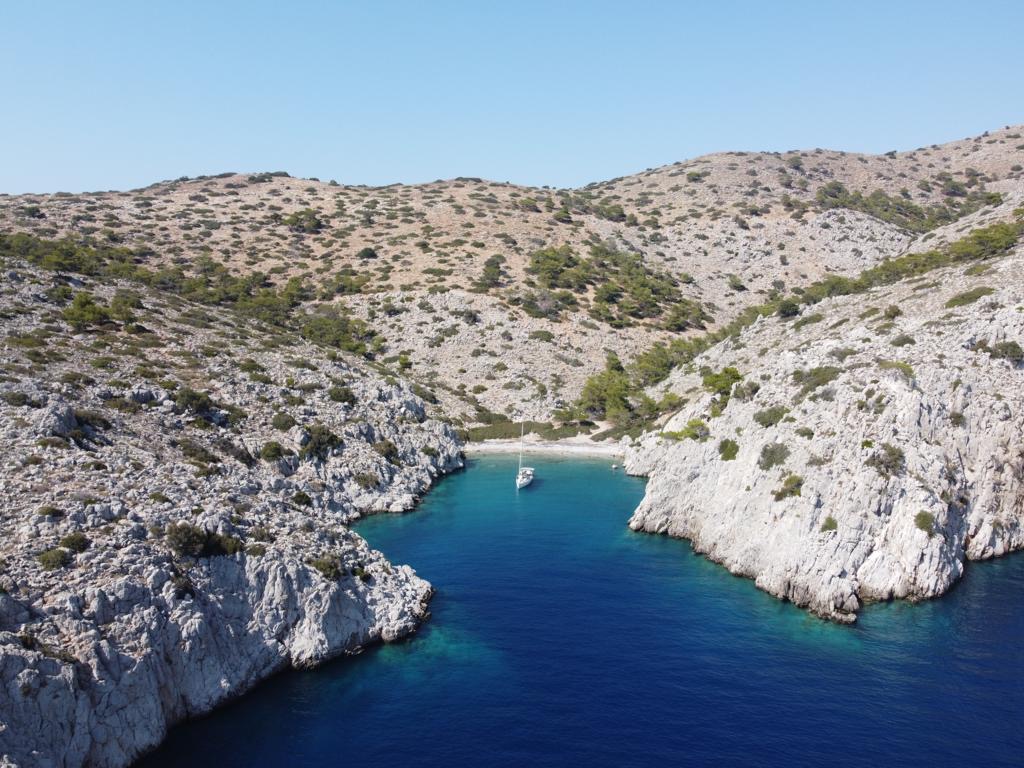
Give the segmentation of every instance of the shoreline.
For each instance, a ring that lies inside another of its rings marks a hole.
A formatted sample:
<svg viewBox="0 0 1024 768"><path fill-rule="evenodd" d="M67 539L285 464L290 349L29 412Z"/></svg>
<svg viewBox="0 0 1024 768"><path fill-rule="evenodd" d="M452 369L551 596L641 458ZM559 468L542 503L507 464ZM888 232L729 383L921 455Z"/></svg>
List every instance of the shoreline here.
<svg viewBox="0 0 1024 768"><path fill-rule="evenodd" d="M524 453L606 457L624 457L626 448L617 443L604 443L582 442L575 440L549 441L532 441L528 440L521 444ZM518 453L520 449L520 440L495 439L476 442L468 442L462 447L465 455L482 454L501 454Z"/></svg>

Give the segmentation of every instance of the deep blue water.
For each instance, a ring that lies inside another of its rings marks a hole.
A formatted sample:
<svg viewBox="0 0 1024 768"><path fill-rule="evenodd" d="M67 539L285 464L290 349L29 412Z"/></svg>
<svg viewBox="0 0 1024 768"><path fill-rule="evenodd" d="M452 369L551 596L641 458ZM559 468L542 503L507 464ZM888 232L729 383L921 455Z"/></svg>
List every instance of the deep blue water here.
<svg viewBox="0 0 1024 768"><path fill-rule="evenodd" d="M919 605L899 603L871 607L853 628L828 624L758 591L752 584L691 553L688 543L629 531L624 523L643 494L643 482L609 470L609 462L533 458L539 480L519 494L514 488L515 457L486 457L472 462L468 471L442 480L413 514L374 517L357 525L360 532L394 561L410 563L437 588L430 621L411 641L383 647L306 672L284 673L211 717L179 727L144 766L161 766L577 766L756 765L761 766L1024 765L1024 555L969 566L962 584L942 599Z"/></svg>

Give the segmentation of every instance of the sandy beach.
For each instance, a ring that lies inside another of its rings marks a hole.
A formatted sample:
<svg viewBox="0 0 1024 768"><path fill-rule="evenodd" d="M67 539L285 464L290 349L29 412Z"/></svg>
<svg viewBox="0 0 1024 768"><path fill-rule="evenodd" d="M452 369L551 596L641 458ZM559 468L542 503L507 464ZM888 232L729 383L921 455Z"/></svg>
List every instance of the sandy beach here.
<svg viewBox="0 0 1024 768"><path fill-rule="evenodd" d="M587 439L570 439L555 441L528 440L522 443L523 453L540 453L587 456L623 457L625 450L619 443L596 443ZM520 449L520 440L498 439L467 443L464 447L465 454L504 453L517 453Z"/></svg>

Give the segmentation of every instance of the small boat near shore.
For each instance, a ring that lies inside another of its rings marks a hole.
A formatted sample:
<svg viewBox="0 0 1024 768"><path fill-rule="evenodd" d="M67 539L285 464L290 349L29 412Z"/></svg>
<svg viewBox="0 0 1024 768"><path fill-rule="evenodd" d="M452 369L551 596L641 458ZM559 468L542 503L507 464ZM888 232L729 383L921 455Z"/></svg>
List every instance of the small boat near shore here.
<svg viewBox="0 0 1024 768"><path fill-rule="evenodd" d="M522 462L525 424L521 424L521 437L519 457L519 465L515 483L517 490L521 489L529 485L533 482L535 475L535 470L531 467L524 467Z"/></svg>

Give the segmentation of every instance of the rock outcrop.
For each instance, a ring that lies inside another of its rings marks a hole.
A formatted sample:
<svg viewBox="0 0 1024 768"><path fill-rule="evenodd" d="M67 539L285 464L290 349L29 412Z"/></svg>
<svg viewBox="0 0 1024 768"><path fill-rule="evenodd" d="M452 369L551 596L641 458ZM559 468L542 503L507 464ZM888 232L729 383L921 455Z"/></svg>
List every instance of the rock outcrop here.
<svg viewBox="0 0 1024 768"><path fill-rule="evenodd" d="M171 724L209 711L283 668L311 666L378 641L393 641L414 631L425 614L432 587L409 567L393 565L347 526L365 513L409 510L437 477L462 465L460 445L451 427L427 418L424 403L401 381L388 382L353 359L240 323L238 317L145 293L134 297L133 325L105 321L75 332L59 316L63 279L22 267L0 289L6 336L0 392L0 430L5 447L0 482L0 764L23 766L124 766L160 742ZM125 286L91 286L101 304Z"/></svg>
<svg viewBox="0 0 1024 768"><path fill-rule="evenodd" d="M939 272L862 295L824 301L795 319L763 318L737 338L723 342L699 357L691 369L674 375L667 388L693 399L657 433L649 434L627 456L627 470L650 477L645 498L629 522L633 529L688 538L696 549L736 573L755 579L758 587L836 621L852 621L865 602L898 598L921 599L941 595L961 577L967 560L988 558L1024 548L1024 369L1024 252L1019 248L999 260Z"/></svg>

